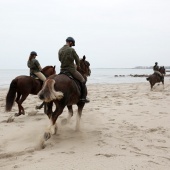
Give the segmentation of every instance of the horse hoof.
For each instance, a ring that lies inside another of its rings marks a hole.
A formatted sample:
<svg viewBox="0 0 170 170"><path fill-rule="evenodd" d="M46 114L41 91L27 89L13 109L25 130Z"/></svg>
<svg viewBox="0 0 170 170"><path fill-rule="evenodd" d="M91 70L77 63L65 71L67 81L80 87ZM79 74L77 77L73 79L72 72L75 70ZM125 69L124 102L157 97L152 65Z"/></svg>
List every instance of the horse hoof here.
<svg viewBox="0 0 170 170"><path fill-rule="evenodd" d="M21 115L20 113L15 113L15 117L17 117Z"/></svg>
<svg viewBox="0 0 170 170"><path fill-rule="evenodd" d="M51 134L49 132L45 132L44 135L44 139L46 142L49 138L50 140Z"/></svg>
<svg viewBox="0 0 170 170"><path fill-rule="evenodd" d="M42 108L38 107L40 106L36 106L35 109L37 109L37 110Z"/></svg>
<svg viewBox="0 0 170 170"><path fill-rule="evenodd" d="M66 125L67 123L67 119L62 119L61 122L62 125Z"/></svg>

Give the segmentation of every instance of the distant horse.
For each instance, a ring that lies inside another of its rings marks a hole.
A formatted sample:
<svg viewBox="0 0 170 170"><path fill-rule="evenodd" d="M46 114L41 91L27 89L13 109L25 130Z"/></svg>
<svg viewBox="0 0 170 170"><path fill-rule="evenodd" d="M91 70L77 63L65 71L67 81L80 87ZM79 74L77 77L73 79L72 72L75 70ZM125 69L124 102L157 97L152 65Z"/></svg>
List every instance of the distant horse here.
<svg viewBox="0 0 170 170"><path fill-rule="evenodd" d="M22 105L23 101L27 98L29 94L37 95L40 90L41 90L43 82L39 79L36 79L30 76L20 75L22 76L17 76L16 78L11 81L9 90L6 97L6 110L7 112L11 111L13 105L15 100L18 105L18 108L19 112L14 115L16 116L20 116L22 113L24 116L25 112L24 109ZM55 68L55 66L47 66L42 69L42 73L47 77L56 73ZM43 105L45 103L42 103L38 108L40 109ZM16 95L17 93L17 97Z"/></svg>
<svg viewBox="0 0 170 170"><path fill-rule="evenodd" d="M73 112L72 105L76 104L78 107L76 130L80 130L79 129L80 120L83 108L85 104L85 103L80 101L81 93L80 85L79 82L72 78L71 78L64 74L57 74L59 75L50 76L46 81L42 89L39 93L39 98L45 102L46 102L46 107L45 111L50 120L51 123L49 129L45 132L44 136L44 140L48 140L51 136L51 135L56 133L57 126L55 124L57 119L60 114L62 114L64 108L67 106L69 112L68 121L73 116ZM80 69L78 70L87 81L87 76L90 76L91 72L90 67L90 63L84 59L87 57L83 56L83 59L80 60ZM52 109L53 104L55 104L55 110Z"/></svg>
<svg viewBox="0 0 170 170"><path fill-rule="evenodd" d="M162 80L160 76L160 75L156 73L154 73L147 78L145 79L150 82L151 89L152 91L153 86L157 83L162 82L163 86L164 84L164 74L166 74L166 70L165 70L164 66L163 66L159 68L159 71L163 76Z"/></svg>

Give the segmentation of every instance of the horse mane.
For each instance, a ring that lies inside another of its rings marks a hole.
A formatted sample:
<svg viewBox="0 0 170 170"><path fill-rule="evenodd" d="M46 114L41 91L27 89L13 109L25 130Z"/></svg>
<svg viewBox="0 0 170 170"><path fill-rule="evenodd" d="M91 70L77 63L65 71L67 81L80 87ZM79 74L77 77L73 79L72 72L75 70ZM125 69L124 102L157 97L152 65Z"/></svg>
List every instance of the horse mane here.
<svg viewBox="0 0 170 170"><path fill-rule="evenodd" d="M164 66L160 66L159 70L160 70L164 69L165 71L165 69Z"/></svg>
<svg viewBox="0 0 170 170"><path fill-rule="evenodd" d="M42 71L44 71L49 70L47 69L54 67L52 66L47 66L43 68Z"/></svg>

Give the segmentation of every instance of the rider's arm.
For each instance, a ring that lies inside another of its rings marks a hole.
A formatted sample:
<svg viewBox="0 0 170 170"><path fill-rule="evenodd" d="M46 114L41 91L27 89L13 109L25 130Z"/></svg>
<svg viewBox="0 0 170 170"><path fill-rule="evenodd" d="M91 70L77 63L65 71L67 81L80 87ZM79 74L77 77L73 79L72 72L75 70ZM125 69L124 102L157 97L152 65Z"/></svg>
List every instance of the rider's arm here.
<svg viewBox="0 0 170 170"><path fill-rule="evenodd" d="M75 60L77 67L80 67L80 62L79 57L74 49L73 48L72 54L73 52L73 56Z"/></svg>
<svg viewBox="0 0 170 170"><path fill-rule="evenodd" d="M40 72L42 70L42 68L38 60L37 61L36 59L35 64L38 68Z"/></svg>

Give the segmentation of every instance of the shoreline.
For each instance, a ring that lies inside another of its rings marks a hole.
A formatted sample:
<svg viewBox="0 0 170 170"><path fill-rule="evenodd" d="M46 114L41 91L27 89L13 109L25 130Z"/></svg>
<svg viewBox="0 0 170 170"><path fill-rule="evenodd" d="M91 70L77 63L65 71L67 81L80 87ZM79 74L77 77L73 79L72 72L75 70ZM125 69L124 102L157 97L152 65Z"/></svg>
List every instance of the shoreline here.
<svg viewBox="0 0 170 170"><path fill-rule="evenodd" d="M151 71L153 70L147 69L92 69L92 73L90 77L88 77L87 85L88 84L95 84L93 83L99 84L97 83L103 84L108 83L114 84L127 83L125 82L131 83L131 82L135 83L140 82L146 82L146 77L154 72ZM1 76L0 89L6 87L8 88L12 80L16 77L20 75L28 75L28 70L25 70L21 72L21 70L16 70L12 71L12 72L8 70L4 71L1 70ZM164 75L166 76L167 80L170 74ZM167 76L168 75L168 77Z"/></svg>

